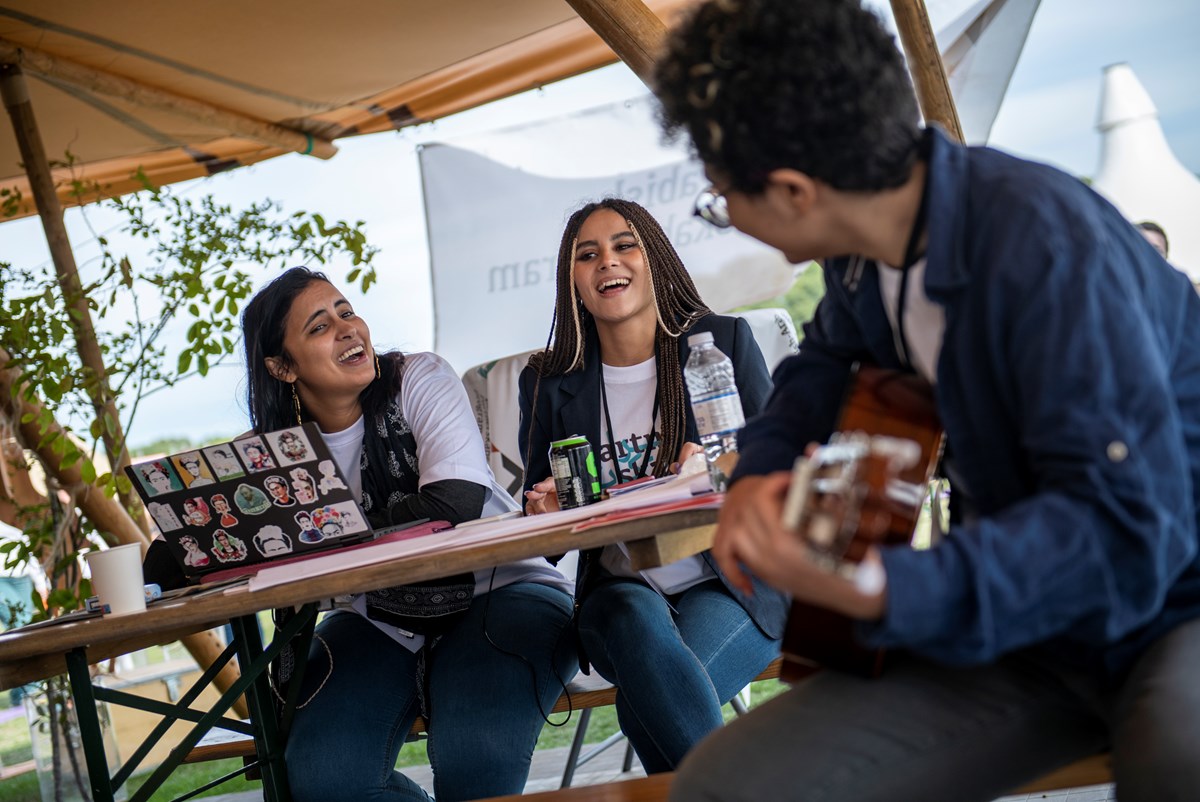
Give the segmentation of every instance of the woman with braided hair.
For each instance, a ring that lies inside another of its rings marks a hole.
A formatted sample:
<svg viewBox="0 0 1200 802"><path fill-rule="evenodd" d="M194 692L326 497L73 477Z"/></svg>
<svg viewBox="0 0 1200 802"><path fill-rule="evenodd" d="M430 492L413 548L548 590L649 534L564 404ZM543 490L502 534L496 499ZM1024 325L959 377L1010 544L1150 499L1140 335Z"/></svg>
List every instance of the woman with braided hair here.
<svg viewBox="0 0 1200 802"><path fill-rule="evenodd" d="M658 222L640 205L617 198L584 205L569 218L558 255L555 315L548 349L533 355L520 378L520 443L524 453L526 512L532 514L558 509L547 457L551 441L581 433L591 442L605 487L647 476L663 476L700 448L681 371L688 333L711 332L718 348L730 356L747 418L760 412L772 385L763 359L745 320L711 314ZM722 722L720 708L776 657L786 611L784 597L760 584L750 596L732 588L707 552L658 568L636 573L620 546L610 546L581 553L577 578L576 617L583 666L590 664L619 689L616 704L620 723L648 773L672 770L692 746Z"/></svg>

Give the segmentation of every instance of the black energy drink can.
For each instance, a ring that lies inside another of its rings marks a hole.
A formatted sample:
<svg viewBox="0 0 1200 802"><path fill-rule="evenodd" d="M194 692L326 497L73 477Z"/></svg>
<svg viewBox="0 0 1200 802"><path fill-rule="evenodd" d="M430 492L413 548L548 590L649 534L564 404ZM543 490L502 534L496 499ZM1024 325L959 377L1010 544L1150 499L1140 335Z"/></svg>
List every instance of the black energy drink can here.
<svg viewBox="0 0 1200 802"><path fill-rule="evenodd" d="M560 509L570 509L594 503L600 500L601 490L595 458L591 446L585 437L577 435L551 442L549 459Z"/></svg>

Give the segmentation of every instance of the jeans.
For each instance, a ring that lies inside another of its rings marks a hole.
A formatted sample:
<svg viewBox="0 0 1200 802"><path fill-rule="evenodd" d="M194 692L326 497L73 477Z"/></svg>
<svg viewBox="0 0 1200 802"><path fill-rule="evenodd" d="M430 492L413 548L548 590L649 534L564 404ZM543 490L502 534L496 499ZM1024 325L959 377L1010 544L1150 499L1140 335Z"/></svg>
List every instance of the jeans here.
<svg viewBox="0 0 1200 802"><path fill-rule="evenodd" d="M971 668L945 667L909 656L872 681L825 670L752 711L700 745L683 763L672 787L671 799L680 802L748 802L766 799L781 802L898 802L986 802L1063 765L1111 748L1117 794L1123 802L1182 802L1196 799L1200 776L1196 745L1200 740L1200 685L1195 678L1200 659L1200 620L1192 620L1160 638L1139 658L1128 677L1113 690L1083 672L1069 670L1028 653L1011 655L991 665Z"/></svg>
<svg viewBox="0 0 1200 802"><path fill-rule="evenodd" d="M579 638L589 660L604 678L617 687L616 708L620 725L648 773L671 771L695 743L722 724L721 706L752 680L779 652L779 643L763 634L736 600L714 578L671 598L675 613L659 593L637 581L618 580L600 584L585 599L579 614Z"/></svg>
<svg viewBox="0 0 1200 802"><path fill-rule="evenodd" d="M465 618L433 646L427 665L429 725L427 747L438 802L522 793L536 741L549 711L577 669L576 648L569 635L571 598L556 588L525 582L509 585L475 598ZM425 790L393 768L402 745L420 709L416 683L417 657L355 613L339 612L325 618L316 630L332 655L332 671L325 647L314 638L299 702L303 703L325 681L307 706L297 711L285 752L291 793L296 801L429 800Z"/></svg>

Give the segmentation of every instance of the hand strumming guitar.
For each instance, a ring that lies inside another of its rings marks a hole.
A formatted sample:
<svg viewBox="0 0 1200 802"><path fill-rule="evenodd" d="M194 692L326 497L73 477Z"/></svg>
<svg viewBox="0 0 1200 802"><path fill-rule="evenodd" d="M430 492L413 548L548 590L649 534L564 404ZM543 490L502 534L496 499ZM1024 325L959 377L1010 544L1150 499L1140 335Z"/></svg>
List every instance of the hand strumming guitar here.
<svg viewBox="0 0 1200 802"><path fill-rule="evenodd" d="M854 618L872 621L881 618L886 607L886 585L873 589L863 589L850 580L828 573L808 558L809 550L798 535L785 529L781 524L784 501L791 481L791 472L777 472L762 476L746 476L737 481L728 492L722 507L712 552L727 577L746 593L752 592L746 569L769 585L790 593L795 599L818 605ZM877 548L872 548L863 561L865 565L875 564L882 577L882 566Z"/></svg>

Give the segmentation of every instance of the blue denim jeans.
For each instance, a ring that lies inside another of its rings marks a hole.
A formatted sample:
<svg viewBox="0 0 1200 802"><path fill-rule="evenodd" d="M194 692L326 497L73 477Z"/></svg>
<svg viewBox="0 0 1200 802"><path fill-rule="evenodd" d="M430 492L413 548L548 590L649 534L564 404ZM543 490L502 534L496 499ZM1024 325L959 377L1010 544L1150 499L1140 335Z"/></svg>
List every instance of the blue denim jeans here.
<svg viewBox="0 0 1200 802"><path fill-rule="evenodd" d="M641 582L620 580L603 583L586 596L579 614L579 636L587 657L599 673L618 688L616 706L619 723L648 773L672 771L694 744L722 724L721 706L747 684L779 653L779 643L761 632L738 602L714 578L671 598L671 606L655 591Z"/></svg>
<svg viewBox="0 0 1200 802"><path fill-rule="evenodd" d="M571 597L553 587L519 582L475 598L466 616L432 648L427 668L430 718L427 748L438 802L522 793L536 741L549 711L577 669L576 649L567 629L571 614ZM323 687L307 706L297 712L285 752L292 795L299 802L333 802L340 800L429 800L425 790L394 769L399 750L420 710L416 683L417 657L355 613L340 612L327 617L316 629L332 655L332 669L324 646L314 638L300 700L305 701L328 675Z"/></svg>

